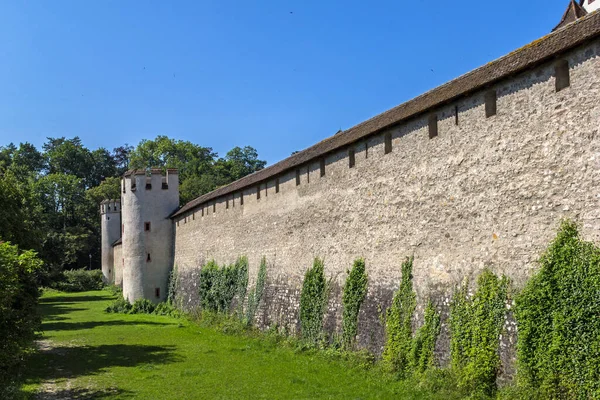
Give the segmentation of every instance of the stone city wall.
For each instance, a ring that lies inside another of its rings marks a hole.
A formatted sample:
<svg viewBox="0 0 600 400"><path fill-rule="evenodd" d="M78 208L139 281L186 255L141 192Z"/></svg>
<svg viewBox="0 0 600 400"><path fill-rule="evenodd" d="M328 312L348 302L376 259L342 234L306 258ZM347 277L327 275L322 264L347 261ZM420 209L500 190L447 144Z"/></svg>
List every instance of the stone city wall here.
<svg viewBox="0 0 600 400"><path fill-rule="evenodd" d="M414 283L418 299L417 327L427 300L431 298L445 318L453 289L466 278L474 279L485 267L509 276L516 287L521 287L537 268L536 261L555 234L561 218L569 217L580 222L585 239L600 240L600 43L597 39L562 56L569 64L571 86L556 92L554 60L433 111L438 118L438 136L429 138L430 115L422 115L325 157L325 176L321 177L319 160L260 185L260 200L255 186L244 189L242 206L239 193L218 199L215 204L206 204L176 219L175 262L179 275L179 292L186 308L197 304L198 269L211 258L222 264L233 263L240 254L249 256L251 285L263 254L268 260L267 292L258 318L263 327L277 323L293 330L298 328L298 302L303 276L315 256L324 257L327 276L333 277L337 287L330 300L325 325L331 332L341 321L341 287L355 258L364 256L369 276L368 298L359 317L359 343L379 353L383 346L383 331L378 314L389 305L400 280L400 266L405 257L414 255ZM438 344L438 357L444 364L450 354L446 323ZM486 118L485 99L490 88L497 91L497 114ZM505 367L511 364L514 334L503 339ZM392 133L392 153L384 154L385 133ZM355 150L355 166L349 168L349 149Z"/></svg>

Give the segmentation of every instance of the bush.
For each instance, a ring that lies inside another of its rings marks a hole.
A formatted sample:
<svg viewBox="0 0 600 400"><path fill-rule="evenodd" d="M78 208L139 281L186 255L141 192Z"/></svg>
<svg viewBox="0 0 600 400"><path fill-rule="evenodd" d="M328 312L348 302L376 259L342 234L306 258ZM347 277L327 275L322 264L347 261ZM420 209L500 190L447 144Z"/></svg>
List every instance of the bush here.
<svg viewBox="0 0 600 400"><path fill-rule="evenodd" d="M519 335L517 344L518 378L519 386L535 391L543 398L572 398L585 399L600 398L600 249L592 244L581 240L575 223L564 220L555 239L540 259L541 268L516 299L515 313Z"/></svg>
<svg viewBox="0 0 600 400"><path fill-rule="evenodd" d="M156 307L154 303L147 299L139 299L133 302L130 312L129 310L130 315L131 314L152 314L154 311Z"/></svg>
<svg viewBox="0 0 600 400"><path fill-rule="evenodd" d="M104 287L102 270L86 270L80 269L78 270L71 270L63 271L61 280L54 285L54 288L66 292L79 292L95 290L99 290Z"/></svg>
<svg viewBox="0 0 600 400"><path fill-rule="evenodd" d="M105 309L105 312L110 313L129 313L132 307L131 303L127 300L123 298L120 298L116 300L110 305Z"/></svg>
<svg viewBox="0 0 600 400"><path fill-rule="evenodd" d="M167 302L160 302L154 309L153 314L157 315L168 316L174 317L177 318L181 316L181 313L175 308L170 304Z"/></svg>
<svg viewBox="0 0 600 400"><path fill-rule="evenodd" d="M305 274L300 300L300 318L302 338L312 345L317 344L321 338L324 313L327 303L328 289L324 274L324 263L320 258L314 258L313 267L308 269Z"/></svg>
<svg viewBox="0 0 600 400"><path fill-rule="evenodd" d="M344 286L342 298L343 307L342 324L343 331L342 336L344 348L349 349L353 347L358 330L358 319L360 308L365 298L367 291L368 276L365 270L365 263L364 259L357 259L354 263L352 270L348 272L348 276Z"/></svg>
<svg viewBox="0 0 600 400"><path fill-rule="evenodd" d="M35 332L39 326L40 322L36 309L40 293L37 285L36 274L43 264L34 251L25 251L20 253L18 247L6 242L0 242L0 398L4 388L8 388L15 377L15 371L20 364L23 355L30 347L33 341Z"/></svg>

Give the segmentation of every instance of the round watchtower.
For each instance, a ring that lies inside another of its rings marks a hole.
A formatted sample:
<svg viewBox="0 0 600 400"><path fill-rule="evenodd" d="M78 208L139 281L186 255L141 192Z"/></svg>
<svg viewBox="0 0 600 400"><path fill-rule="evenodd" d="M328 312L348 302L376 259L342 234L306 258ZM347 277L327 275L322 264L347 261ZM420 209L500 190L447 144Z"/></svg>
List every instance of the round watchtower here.
<svg viewBox="0 0 600 400"><path fill-rule="evenodd" d="M131 302L143 298L156 302L166 300L168 276L173 262L174 232L172 222L169 217L179 206L179 183L177 169L167 169L165 176L160 169L152 169L151 171L139 170L132 170L125 173L121 182L122 198L122 244L123 270L123 296Z"/></svg>
<svg viewBox="0 0 600 400"><path fill-rule="evenodd" d="M121 205L120 200L105 200L100 203L101 226L101 261L103 277L105 283L114 283L114 272L113 243L119 239L121 234Z"/></svg>

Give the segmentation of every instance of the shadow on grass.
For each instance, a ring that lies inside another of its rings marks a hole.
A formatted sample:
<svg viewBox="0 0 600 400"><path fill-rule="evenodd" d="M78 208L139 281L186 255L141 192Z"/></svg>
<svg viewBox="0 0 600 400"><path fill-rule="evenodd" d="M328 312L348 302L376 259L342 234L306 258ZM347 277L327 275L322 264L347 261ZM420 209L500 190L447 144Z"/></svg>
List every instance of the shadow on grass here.
<svg viewBox="0 0 600 400"><path fill-rule="evenodd" d="M92 329L97 327L114 326L121 326L144 325L153 326L155 327L160 326L177 325L176 322L169 323L149 321L134 321L114 320L112 321L96 321L74 322L50 322L42 324L41 329L42 332L55 331L64 331L75 330Z"/></svg>
<svg viewBox="0 0 600 400"><path fill-rule="evenodd" d="M179 362L182 358L174 353L176 346L123 345L117 344L114 345L87 346L75 347L61 346L44 348L33 354L28 358L26 372L24 378L27 383L38 383L46 381L54 381L64 379L69 379L101 373L113 367L134 367L140 365L155 365Z"/></svg>
<svg viewBox="0 0 600 400"><path fill-rule="evenodd" d="M114 297L108 294L103 295L84 296L80 295L74 296L58 296L40 299L40 305L47 304L59 303L66 304L82 302L103 301L107 301L114 300Z"/></svg>
<svg viewBox="0 0 600 400"><path fill-rule="evenodd" d="M47 400L60 400L71 399L84 400L107 399L114 398L115 396L119 396L119 398L130 398L134 396L132 392L117 388L113 388L101 390L96 390L81 388L73 388L71 389L60 389L53 391L49 391L39 394L35 398Z"/></svg>

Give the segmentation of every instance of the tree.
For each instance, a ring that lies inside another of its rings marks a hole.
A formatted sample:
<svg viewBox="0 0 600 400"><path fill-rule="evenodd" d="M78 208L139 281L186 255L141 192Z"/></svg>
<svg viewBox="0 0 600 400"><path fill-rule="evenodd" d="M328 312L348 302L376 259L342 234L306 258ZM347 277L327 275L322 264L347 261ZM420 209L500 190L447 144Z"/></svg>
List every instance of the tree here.
<svg viewBox="0 0 600 400"><path fill-rule="evenodd" d="M0 338L0 397L6 387L10 386L12 380L15 375L14 370L20 364L24 351L31 346L40 322L40 318L36 311L39 294L36 279L36 273L40 269L42 262L33 251L20 252L17 246L0 240Z"/></svg>
<svg viewBox="0 0 600 400"><path fill-rule="evenodd" d="M130 155L133 149L133 147L127 144L114 148L112 153L115 163L117 170L117 176L122 176L129 168L130 159Z"/></svg>

